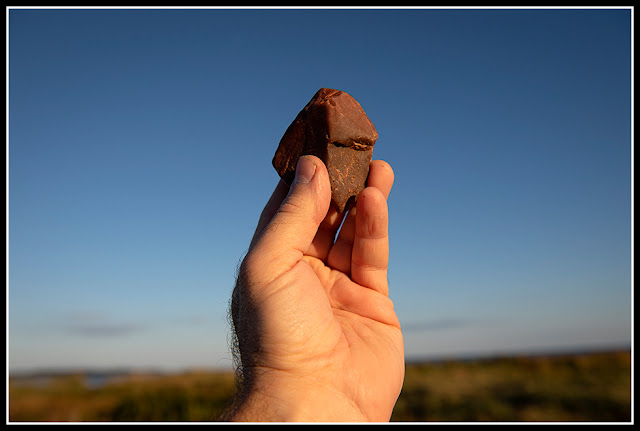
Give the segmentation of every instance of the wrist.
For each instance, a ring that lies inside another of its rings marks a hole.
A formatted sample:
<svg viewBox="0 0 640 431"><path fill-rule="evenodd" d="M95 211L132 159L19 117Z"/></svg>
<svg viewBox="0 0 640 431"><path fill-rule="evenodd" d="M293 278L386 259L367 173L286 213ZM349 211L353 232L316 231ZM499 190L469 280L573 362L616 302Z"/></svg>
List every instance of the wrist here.
<svg viewBox="0 0 640 431"><path fill-rule="evenodd" d="M229 421L250 422L364 422L368 420L351 399L336 389L325 385L317 381L291 376L283 376L281 372L269 371L260 378L244 386L236 405L229 417Z"/></svg>

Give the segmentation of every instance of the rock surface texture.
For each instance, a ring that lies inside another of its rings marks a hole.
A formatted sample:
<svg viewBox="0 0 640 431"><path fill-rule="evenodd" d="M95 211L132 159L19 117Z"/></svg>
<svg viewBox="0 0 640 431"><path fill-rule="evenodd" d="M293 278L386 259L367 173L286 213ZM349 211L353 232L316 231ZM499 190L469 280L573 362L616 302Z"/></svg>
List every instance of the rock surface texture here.
<svg viewBox="0 0 640 431"><path fill-rule="evenodd" d="M359 103L351 96L345 92L326 88L321 88L300 112L287 129L280 142L273 159L273 166L286 184L291 184L298 159L303 155L315 155L325 163L329 173L332 195L332 205L340 212L348 211L353 205L357 196L365 188L374 145L378 137L377 131Z"/></svg>

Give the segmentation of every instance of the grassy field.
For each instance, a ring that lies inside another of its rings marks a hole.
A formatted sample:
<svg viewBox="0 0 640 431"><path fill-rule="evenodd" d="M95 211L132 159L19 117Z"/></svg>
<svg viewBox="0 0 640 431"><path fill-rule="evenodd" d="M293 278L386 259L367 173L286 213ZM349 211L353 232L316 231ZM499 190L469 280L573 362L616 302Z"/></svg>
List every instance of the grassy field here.
<svg viewBox="0 0 640 431"><path fill-rule="evenodd" d="M450 421L463 422L492 421L627 422L631 420L631 356L629 352L609 352L578 355L516 357L463 361L450 361L407 364L404 386L393 413L391 421ZM116 377L96 387L87 384L87 376L80 373L49 376L10 376L9 387L9 418L10 422L69 421L147 422L164 421L216 421L233 394L233 377L231 373L194 371L180 374L128 374Z"/></svg>

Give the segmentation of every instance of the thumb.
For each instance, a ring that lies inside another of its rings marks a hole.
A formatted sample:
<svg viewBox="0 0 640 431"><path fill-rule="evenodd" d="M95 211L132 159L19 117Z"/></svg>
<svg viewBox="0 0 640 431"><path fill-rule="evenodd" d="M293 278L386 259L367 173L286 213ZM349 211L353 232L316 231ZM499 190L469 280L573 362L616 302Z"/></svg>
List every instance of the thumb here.
<svg viewBox="0 0 640 431"><path fill-rule="evenodd" d="M316 234L320 224L325 217L329 208L331 193L328 173L325 165L317 156L305 155L298 160L294 179L288 194L275 214L265 228L250 253L260 268L268 267L273 278L277 277L300 261L311 244Z"/></svg>

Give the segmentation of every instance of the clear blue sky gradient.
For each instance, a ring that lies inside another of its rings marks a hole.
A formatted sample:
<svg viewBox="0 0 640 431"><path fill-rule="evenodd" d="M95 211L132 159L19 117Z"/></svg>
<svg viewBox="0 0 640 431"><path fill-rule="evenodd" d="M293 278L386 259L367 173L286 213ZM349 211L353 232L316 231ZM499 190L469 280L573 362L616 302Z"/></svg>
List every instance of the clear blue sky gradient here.
<svg viewBox="0 0 640 431"><path fill-rule="evenodd" d="M12 370L59 367L231 367L226 316L237 265L246 249L260 212L279 179L270 162L285 128L321 86L347 91L359 101L380 132L373 156L391 163L397 178L390 199L390 294L404 329L407 358L452 357L631 345L632 317L632 230L631 10L441 10L437 9L377 10L173 10L67 10L10 9L8 22L9 288L9 365Z"/></svg>

